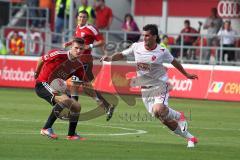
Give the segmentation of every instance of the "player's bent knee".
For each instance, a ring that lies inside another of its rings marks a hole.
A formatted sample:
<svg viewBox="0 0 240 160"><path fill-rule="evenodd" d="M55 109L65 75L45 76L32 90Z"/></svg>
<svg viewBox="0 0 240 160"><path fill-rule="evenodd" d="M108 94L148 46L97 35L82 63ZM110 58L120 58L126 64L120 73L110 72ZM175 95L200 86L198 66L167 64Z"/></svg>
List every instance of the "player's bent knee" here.
<svg viewBox="0 0 240 160"><path fill-rule="evenodd" d="M153 112L156 113L160 113L164 111L164 106L160 104L155 104L153 108Z"/></svg>
<svg viewBox="0 0 240 160"><path fill-rule="evenodd" d="M72 104L71 111L76 113L80 113L81 109L81 106L78 102L74 100Z"/></svg>
<svg viewBox="0 0 240 160"><path fill-rule="evenodd" d="M67 98L62 99L59 103L64 105L66 107L71 111L77 113L79 113L81 111L81 107L79 103L76 101L72 99L70 99L69 97Z"/></svg>
<svg viewBox="0 0 240 160"><path fill-rule="evenodd" d="M165 105L161 104L155 104L153 108L153 112L155 116L155 117L163 119L163 118L166 114L167 110L167 107Z"/></svg>
<svg viewBox="0 0 240 160"><path fill-rule="evenodd" d="M58 103L65 105L64 101L68 100L69 98L67 95L63 94L64 95L56 96L54 98L55 102Z"/></svg>

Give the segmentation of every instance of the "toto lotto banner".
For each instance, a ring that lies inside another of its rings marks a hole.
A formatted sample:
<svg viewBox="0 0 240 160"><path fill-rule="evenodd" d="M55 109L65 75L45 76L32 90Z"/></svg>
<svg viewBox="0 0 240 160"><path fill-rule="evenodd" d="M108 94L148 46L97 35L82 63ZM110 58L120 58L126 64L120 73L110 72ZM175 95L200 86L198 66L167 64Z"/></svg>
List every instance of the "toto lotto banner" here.
<svg viewBox="0 0 240 160"><path fill-rule="evenodd" d="M183 65L188 72L197 74L200 78L197 80L191 80L187 79L182 75L174 68L170 65L166 64L166 68L168 69L169 81L173 86L172 90L169 94L173 97L187 98L202 99L217 100L236 101L240 101L240 67L232 66L221 66L199 65ZM130 87L130 80L136 76L134 64L120 63L112 63L114 64L106 63L102 64L96 61L94 68L94 72L96 79L94 83L94 87L99 90L105 92L116 94L140 94L140 89L136 87ZM37 62L38 57L34 57L4 56L0 56L0 87L10 87L33 88L35 83L33 75Z"/></svg>

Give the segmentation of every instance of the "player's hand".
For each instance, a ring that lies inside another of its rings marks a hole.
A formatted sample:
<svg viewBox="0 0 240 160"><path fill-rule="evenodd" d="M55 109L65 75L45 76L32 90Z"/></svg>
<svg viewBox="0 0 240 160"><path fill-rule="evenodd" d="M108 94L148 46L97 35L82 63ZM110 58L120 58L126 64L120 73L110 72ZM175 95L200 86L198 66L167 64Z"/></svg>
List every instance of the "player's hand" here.
<svg viewBox="0 0 240 160"><path fill-rule="evenodd" d="M91 47L89 45L85 45L84 49L87 50L91 50Z"/></svg>
<svg viewBox="0 0 240 160"><path fill-rule="evenodd" d="M34 72L34 79L37 79L39 74L38 72Z"/></svg>
<svg viewBox="0 0 240 160"><path fill-rule="evenodd" d="M100 60L100 62L105 61L109 62L113 60L112 59L110 56L103 56Z"/></svg>
<svg viewBox="0 0 240 160"><path fill-rule="evenodd" d="M189 79L198 79L198 76L194 74L190 74L188 72L185 76Z"/></svg>

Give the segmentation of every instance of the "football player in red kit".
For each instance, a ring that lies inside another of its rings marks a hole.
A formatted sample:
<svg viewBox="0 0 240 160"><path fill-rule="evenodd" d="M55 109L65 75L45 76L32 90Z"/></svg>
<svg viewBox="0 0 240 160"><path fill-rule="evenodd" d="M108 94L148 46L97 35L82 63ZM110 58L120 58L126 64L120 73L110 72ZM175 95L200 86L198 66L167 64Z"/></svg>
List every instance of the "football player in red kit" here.
<svg viewBox="0 0 240 160"><path fill-rule="evenodd" d="M78 12L78 24L76 28L75 35L75 37L79 37L84 39L85 41L85 51L83 52L83 56L81 56L81 58L84 63L84 64L86 71L87 76L88 74L89 81L93 81L94 80L94 76L92 72L93 64L93 58L91 54L91 50L96 47L101 47L104 45L104 41L103 36L99 33L98 29L91 25L87 24L88 18L88 14L85 10ZM114 109L113 105L109 104L102 96L98 91L95 91L96 95L96 100L102 102L103 106L104 107L107 114L107 121L111 119ZM76 88L72 87L73 88L71 89L76 91L71 91L77 93L72 97L76 100L78 100L77 89L78 91L77 86ZM64 47L66 47L72 44L72 41L71 41L64 43ZM77 82L76 78L74 75L72 79L73 83ZM76 86L76 83L72 85Z"/></svg>
<svg viewBox="0 0 240 160"><path fill-rule="evenodd" d="M61 112L64 108L68 108L69 112L69 128L67 138L69 140L83 140L85 139L76 133L76 129L81 109L81 107L79 103L73 99L72 99L64 93L59 94L50 85L54 80L59 79L66 80L73 75L77 76L79 79L87 81L87 78L85 74L84 68L81 61L79 57L81 56L84 51L85 46L84 45L84 40L80 38L74 38L72 42L71 49L67 51L61 50L52 50L47 53L49 54L44 55L39 59L34 76L36 80L35 90L38 96L44 99L53 106L54 106L49 116L47 121L44 126L41 130L40 134L56 140L58 137L53 131L52 126L58 117Z"/></svg>

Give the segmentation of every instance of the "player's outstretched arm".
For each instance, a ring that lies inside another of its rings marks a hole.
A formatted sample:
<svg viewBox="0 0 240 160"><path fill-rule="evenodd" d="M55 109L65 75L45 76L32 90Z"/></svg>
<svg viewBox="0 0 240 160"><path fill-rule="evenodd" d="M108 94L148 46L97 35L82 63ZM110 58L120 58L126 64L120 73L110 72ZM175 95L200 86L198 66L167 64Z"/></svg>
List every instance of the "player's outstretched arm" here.
<svg viewBox="0 0 240 160"><path fill-rule="evenodd" d="M40 57L38 61L36 69L34 73L34 77L36 80L41 70L44 63L42 59L42 57Z"/></svg>
<svg viewBox="0 0 240 160"><path fill-rule="evenodd" d="M105 45L105 41L103 40L99 40L91 44L87 45L85 45L85 49L91 49L104 46Z"/></svg>
<svg viewBox="0 0 240 160"><path fill-rule="evenodd" d="M118 61L123 59L124 57L124 56L121 52L117 52L115 53L111 56L103 56L100 60L100 62L105 61L109 62L112 61Z"/></svg>
<svg viewBox="0 0 240 160"><path fill-rule="evenodd" d="M171 64L177 69L185 76L189 79L198 79L198 76L194 74L190 74L186 72L182 65L175 59L174 59Z"/></svg>

